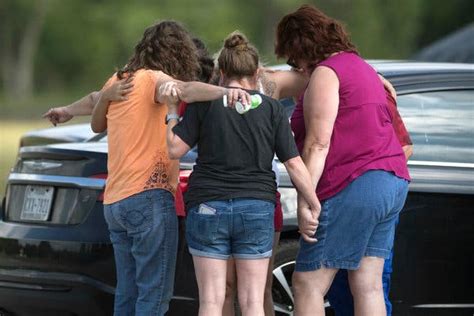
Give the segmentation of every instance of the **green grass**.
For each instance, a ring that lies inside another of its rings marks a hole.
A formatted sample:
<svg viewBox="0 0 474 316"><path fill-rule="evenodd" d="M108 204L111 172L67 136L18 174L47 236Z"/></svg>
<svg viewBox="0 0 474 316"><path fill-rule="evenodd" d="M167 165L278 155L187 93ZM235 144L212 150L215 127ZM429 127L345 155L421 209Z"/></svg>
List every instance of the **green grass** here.
<svg viewBox="0 0 474 316"><path fill-rule="evenodd" d="M70 102L80 98L92 90L84 89L77 89L77 91L57 91L53 93L47 93L36 95L34 97L24 100L7 99L5 96L0 94L0 199L4 196L6 179L10 170L14 164L17 155L20 137L24 133L31 130L45 128L53 126L49 122L41 118L42 114L52 107L66 105ZM80 118L76 118L66 124L73 124L90 121L86 116Z"/></svg>
<svg viewBox="0 0 474 316"><path fill-rule="evenodd" d="M30 98L19 100L13 99L9 99L2 95L0 95L0 122L4 120L30 120L41 119L41 114L45 112L50 108L58 106L66 105L71 102L78 99L92 91L85 89L81 92L76 92L62 93L58 92L54 93L48 93L35 95Z"/></svg>

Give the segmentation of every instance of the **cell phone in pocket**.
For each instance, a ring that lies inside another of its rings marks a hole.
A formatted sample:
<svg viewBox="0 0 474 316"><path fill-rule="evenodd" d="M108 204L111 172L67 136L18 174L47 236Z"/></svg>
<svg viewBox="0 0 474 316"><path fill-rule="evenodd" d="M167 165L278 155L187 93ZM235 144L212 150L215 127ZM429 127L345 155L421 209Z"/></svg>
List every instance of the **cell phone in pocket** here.
<svg viewBox="0 0 474 316"><path fill-rule="evenodd" d="M209 206L204 204L200 204L198 211L198 214L211 215L215 215L217 210Z"/></svg>

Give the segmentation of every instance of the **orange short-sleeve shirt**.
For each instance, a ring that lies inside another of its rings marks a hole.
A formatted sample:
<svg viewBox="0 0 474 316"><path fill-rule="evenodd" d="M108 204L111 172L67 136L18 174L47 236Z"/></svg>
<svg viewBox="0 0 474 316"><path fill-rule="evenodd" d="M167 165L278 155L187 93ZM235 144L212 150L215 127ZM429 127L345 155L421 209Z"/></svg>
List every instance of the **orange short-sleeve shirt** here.
<svg viewBox="0 0 474 316"><path fill-rule="evenodd" d="M156 72L149 70L140 70L135 72L133 81L134 87L127 100L118 102L112 102L109 107L107 115L108 141L108 176L105 189L104 204L111 204L143 191L157 188L167 190L174 194L178 183L179 161L169 159L167 150L165 117L167 113L167 105L155 103L155 89L158 76ZM117 80L116 74L110 78L104 87L107 87Z"/></svg>

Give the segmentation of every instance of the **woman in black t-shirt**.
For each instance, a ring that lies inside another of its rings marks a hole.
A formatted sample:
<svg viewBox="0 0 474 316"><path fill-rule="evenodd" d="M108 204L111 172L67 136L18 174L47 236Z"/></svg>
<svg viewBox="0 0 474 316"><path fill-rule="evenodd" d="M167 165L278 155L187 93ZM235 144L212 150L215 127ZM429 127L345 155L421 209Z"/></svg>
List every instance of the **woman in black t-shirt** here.
<svg viewBox="0 0 474 316"><path fill-rule="evenodd" d="M187 87L193 86L193 95L205 93L207 86L173 82L162 87L162 96L167 99L169 116L167 140L170 158L178 159L197 144L198 148L198 158L189 182L188 191L185 196L188 213L186 235L190 251L193 256L200 297L200 315L221 315L226 291L226 262L231 256L235 259L238 283L238 296L242 315L264 315L263 298L269 258L272 252L273 234L273 217L276 189L275 176L272 170L272 161L275 153L284 164L297 189L306 199L314 215L310 230L302 234L312 236L317 228L317 215L320 209L309 174L298 154L284 109L277 101L257 93L258 53L241 33L233 33L226 40L218 60L223 86L245 89L250 95L258 95L252 109L242 114L224 105L223 99L189 104L182 121L178 123L177 112L178 96L188 102L193 100L186 94Z"/></svg>

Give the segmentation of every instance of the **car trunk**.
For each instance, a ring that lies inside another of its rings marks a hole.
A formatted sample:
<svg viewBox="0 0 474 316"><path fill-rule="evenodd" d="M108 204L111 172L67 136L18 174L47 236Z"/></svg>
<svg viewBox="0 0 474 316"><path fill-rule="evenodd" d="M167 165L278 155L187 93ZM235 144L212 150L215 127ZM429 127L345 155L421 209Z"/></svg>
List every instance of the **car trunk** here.
<svg viewBox="0 0 474 316"><path fill-rule="evenodd" d="M25 147L21 149L16 163L9 176L6 197L4 220L8 222L29 222L39 225L76 225L84 222L90 211L94 208L96 201L101 199L106 176L106 156L104 144L95 144L96 150L90 150L92 145L65 144L61 145L30 147Z"/></svg>
<svg viewBox="0 0 474 316"><path fill-rule="evenodd" d="M26 286L33 286L29 282L39 282L44 279L44 284L62 284L59 290L63 291L72 287L75 283L99 288L103 291L111 293L115 278L113 254L103 213L102 199L107 167L107 143L78 143L76 144L59 144L43 146L25 147L20 149L17 161L8 178L6 197L0 217L0 280L4 285L22 283ZM19 271L16 275L11 271Z"/></svg>

